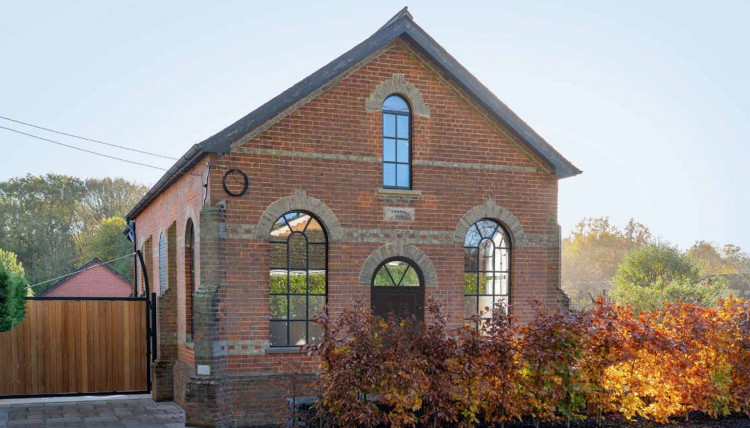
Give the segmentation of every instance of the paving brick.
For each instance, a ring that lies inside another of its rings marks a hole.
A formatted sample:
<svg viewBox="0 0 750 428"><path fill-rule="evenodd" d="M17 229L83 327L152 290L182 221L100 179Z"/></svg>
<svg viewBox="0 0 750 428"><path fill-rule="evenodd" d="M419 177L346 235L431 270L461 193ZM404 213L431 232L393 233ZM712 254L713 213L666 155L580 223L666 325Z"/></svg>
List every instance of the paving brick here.
<svg viewBox="0 0 750 428"><path fill-rule="evenodd" d="M41 422L37 420L10 420L12 421L8 421L6 426L11 427L40 427L44 426L43 422Z"/></svg>
<svg viewBox="0 0 750 428"><path fill-rule="evenodd" d="M103 427L145 426L154 427L161 427L168 423L172 426L184 426L184 413L179 406L173 403L166 403L158 405L148 398L131 402L127 400L97 401L87 401L53 404L55 405L29 404L21 404L12 406L0 407L0 426L39 426L60 428L69 426L86 428Z"/></svg>
<svg viewBox="0 0 750 428"><path fill-rule="evenodd" d="M78 423L82 422L81 418L77 417L55 417L51 418L48 418L44 420L45 425L50 425L68 423Z"/></svg>

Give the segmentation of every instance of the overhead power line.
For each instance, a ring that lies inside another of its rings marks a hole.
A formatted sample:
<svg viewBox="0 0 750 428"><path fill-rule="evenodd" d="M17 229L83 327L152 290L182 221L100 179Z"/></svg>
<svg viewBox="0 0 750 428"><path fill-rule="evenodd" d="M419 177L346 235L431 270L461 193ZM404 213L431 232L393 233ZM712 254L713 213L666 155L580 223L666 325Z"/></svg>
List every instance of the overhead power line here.
<svg viewBox="0 0 750 428"><path fill-rule="evenodd" d="M5 130L37 139L45 141L62 146L83 152L96 155L115 160L159 170L167 171L167 168L152 165L144 163L97 152L71 145L21 131L14 129L0 126L0 128Z"/></svg>
<svg viewBox="0 0 750 428"><path fill-rule="evenodd" d="M104 145L121 149L139 153L171 160L177 160L177 158L172 157L151 152L106 142L68 133L37 125L29 123L3 116L0 116L0 119L2 119L20 124L31 127L66 136L79 139Z"/></svg>
<svg viewBox="0 0 750 428"><path fill-rule="evenodd" d="M84 269L80 269L70 273L54 278L43 281L29 286L29 288L32 288L55 281L77 274L100 266L109 264L121 259L132 256L136 252L132 252L132 253L124 255L108 261L99 263Z"/></svg>

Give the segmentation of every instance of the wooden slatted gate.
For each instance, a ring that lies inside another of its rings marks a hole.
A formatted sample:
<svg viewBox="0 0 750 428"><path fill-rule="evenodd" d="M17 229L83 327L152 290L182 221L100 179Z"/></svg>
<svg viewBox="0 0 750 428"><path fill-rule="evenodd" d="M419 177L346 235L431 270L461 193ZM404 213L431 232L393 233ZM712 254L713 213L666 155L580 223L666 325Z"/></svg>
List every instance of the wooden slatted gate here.
<svg viewBox="0 0 750 428"><path fill-rule="evenodd" d="M26 304L26 316L23 322L8 332L0 333L0 398L76 394L140 393L150 391L150 370L151 350L148 302L147 298L28 298Z"/></svg>

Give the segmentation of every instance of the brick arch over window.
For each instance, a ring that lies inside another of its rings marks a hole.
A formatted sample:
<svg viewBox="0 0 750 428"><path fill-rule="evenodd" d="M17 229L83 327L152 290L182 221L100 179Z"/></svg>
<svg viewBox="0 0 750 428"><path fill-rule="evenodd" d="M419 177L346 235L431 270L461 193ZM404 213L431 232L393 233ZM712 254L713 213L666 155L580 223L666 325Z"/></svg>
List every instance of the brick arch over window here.
<svg viewBox="0 0 750 428"><path fill-rule="evenodd" d="M328 242L339 241L343 238L343 232L339 220L330 208L320 200L306 195L305 191L296 191L294 195L281 198L269 205L261 216L255 230L255 237L259 239L267 239L275 221L284 214L293 211L306 211L312 214L322 222L328 234Z"/></svg>
<svg viewBox="0 0 750 428"><path fill-rule="evenodd" d="M425 287L437 286L437 277L433 263L426 254L416 247L407 243L400 241L387 244L379 248L369 255L362 266L359 278L359 285L371 286L375 272L382 263L389 259L400 257L408 259L414 263L420 270L422 274Z"/></svg>
<svg viewBox="0 0 750 428"><path fill-rule="evenodd" d="M407 99L415 115L427 118L430 118L430 108L425 102L419 90L412 84L405 79L403 74L395 74L392 78L382 82L377 86L366 101L365 106L367 111L372 112L380 112L382 108L384 100L390 95L397 94L402 96Z"/></svg>
<svg viewBox="0 0 750 428"><path fill-rule="evenodd" d="M475 223L480 220L487 218L496 220L502 223L507 229L511 236L511 241L514 246L522 246L526 245L526 240L525 233L519 220L508 210L496 204L493 198L489 198L484 204L473 207L465 214L458 224L454 234L454 243L463 245L468 229Z"/></svg>

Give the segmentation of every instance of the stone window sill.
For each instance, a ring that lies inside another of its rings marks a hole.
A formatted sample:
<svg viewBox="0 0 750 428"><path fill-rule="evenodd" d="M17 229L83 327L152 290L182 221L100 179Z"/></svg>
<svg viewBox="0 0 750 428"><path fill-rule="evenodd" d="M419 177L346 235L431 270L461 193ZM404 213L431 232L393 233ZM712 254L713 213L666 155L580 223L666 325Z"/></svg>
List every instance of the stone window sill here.
<svg viewBox="0 0 750 428"><path fill-rule="evenodd" d="M417 197L421 197L423 193L419 190L407 189L398 189L384 188L380 188L378 191L379 194L389 196L400 196Z"/></svg>
<svg viewBox="0 0 750 428"><path fill-rule="evenodd" d="M306 352L299 347L296 346L292 347L270 347L266 348L266 354L301 354Z"/></svg>

